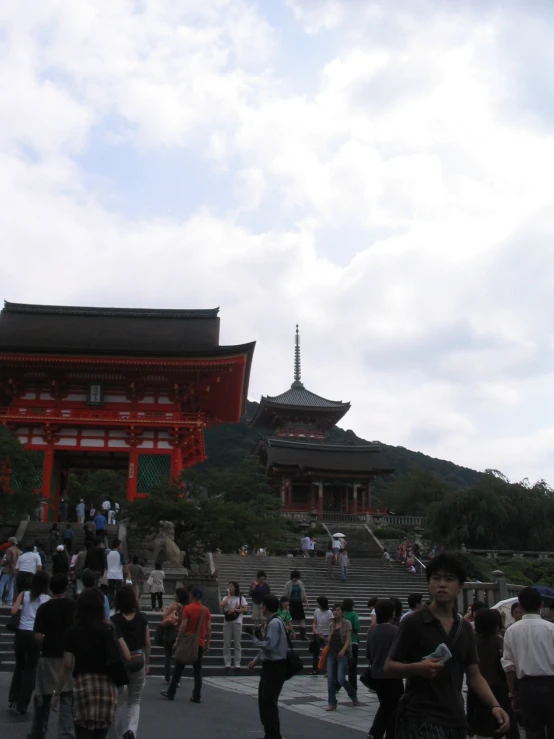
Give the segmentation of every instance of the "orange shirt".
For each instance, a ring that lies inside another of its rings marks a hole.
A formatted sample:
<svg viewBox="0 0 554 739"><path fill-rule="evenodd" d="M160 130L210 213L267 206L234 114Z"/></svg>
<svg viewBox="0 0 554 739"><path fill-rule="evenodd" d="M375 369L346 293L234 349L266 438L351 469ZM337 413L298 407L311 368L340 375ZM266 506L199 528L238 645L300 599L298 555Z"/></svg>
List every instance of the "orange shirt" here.
<svg viewBox="0 0 554 739"><path fill-rule="evenodd" d="M205 639L208 627L211 620L211 615L208 608L207 608L197 601L186 606L183 611L183 620L187 619L187 625L184 632L187 634L195 633L198 627L199 619L204 609L205 613L201 628L199 646L204 647L205 643Z"/></svg>

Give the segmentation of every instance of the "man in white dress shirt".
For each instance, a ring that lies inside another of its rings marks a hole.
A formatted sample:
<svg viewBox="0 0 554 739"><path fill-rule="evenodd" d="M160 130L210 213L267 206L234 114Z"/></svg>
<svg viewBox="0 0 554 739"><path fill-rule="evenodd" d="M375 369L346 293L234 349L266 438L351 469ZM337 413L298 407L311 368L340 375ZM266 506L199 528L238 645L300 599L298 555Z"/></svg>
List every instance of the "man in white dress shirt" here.
<svg viewBox="0 0 554 739"><path fill-rule="evenodd" d="M526 587L519 593L518 600L524 611L522 619L509 627L505 634L502 665L506 673L510 695L514 709L518 695L522 713L527 739L554 739L554 624L540 617L541 594L532 587Z"/></svg>

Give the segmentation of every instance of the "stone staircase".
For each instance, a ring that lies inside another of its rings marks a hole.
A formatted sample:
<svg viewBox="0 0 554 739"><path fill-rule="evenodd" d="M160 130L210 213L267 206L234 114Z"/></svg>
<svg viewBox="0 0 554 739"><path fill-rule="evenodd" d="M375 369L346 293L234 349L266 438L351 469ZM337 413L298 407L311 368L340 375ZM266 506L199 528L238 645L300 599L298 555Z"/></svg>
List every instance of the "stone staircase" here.
<svg viewBox="0 0 554 739"><path fill-rule="evenodd" d="M37 540L42 543L48 555L48 533L53 523L29 522L22 542L19 543L22 550L27 545L34 544ZM73 533L73 546L72 553L76 553L84 544L84 533L83 526L75 522L71 522ZM111 525L107 527L107 545L110 545L112 540L117 537L118 531L118 525ZM57 523L61 538L66 525L65 523Z"/></svg>
<svg viewBox="0 0 554 739"><path fill-rule="evenodd" d="M299 569L306 588L310 607L307 613L307 627L310 632L313 612L316 606L316 598L320 595L327 595L331 604L347 597L353 598L356 610L361 618L360 672L366 664L365 656L366 634L370 622L367 601L370 596L387 597L393 596L400 597L405 605L408 594L414 592L428 593L426 579L420 575L410 576L399 564L385 570L380 560L352 560L348 580L343 584L336 569L334 579L327 578L325 561L319 557L310 559L227 555L215 555L214 560L218 571L220 593L224 593L229 580L238 580L243 589L247 592L257 570L262 569L266 572L269 584L276 595L280 596L292 569ZM223 615L212 614L212 647L204 662L205 675L224 675L222 652L223 648ZM0 671L12 671L14 666L13 635L4 628L9 612L7 607L0 607ZM150 611L150 597L146 594L141 597L141 606L150 623L152 640L162 614ZM163 675L164 656L162 647L152 647L151 674L155 676ZM244 670L257 651L251 644L250 637L244 631L242 641L242 662ZM304 663L306 674L311 668L311 656L308 651L308 643L297 639L294 645ZM252 623L250 613L244 619L245 626ZM165 595L164 604L170 603L171 596ZM250 598L246 595L250 606Z"/></svg>
<svg viewBox="0 0 554 739"><path fill-rule="evenodd" d="M331 535L338 533L344 533L349 557L358 559L371 557L376 558L380 558L383 550L378 542L363 524L357 523L353 524L346 523L328 524L326 525Z"/></svg>

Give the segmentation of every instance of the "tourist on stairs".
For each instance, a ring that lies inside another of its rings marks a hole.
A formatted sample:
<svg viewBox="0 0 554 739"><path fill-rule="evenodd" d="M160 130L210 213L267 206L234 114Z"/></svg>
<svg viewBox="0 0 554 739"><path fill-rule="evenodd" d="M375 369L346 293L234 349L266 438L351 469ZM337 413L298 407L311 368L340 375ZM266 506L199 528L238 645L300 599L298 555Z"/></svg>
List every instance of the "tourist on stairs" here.
<svg viewBox="0 0 554 739"><path fill-rule="evenodd" d="M125 585L117 590L114 601L116 613L111 619L116 628L119 637L124 639L132 659L128 664L128 671L129 682L127 686L118 688L118 697L114 723L116 735L125 739L135 739L139 723L141 695L145 684L145 677L148 673L151 647L148 619L140 612L135 593L131 585ZM129 665L134 665L131 672Z"/></svg>
<svg viewBox="0 0 554 739"><path fill-rule="evenodd" d="M189 592L187 588L183 587L177 587L175 593L174 598L174 602L164 609L162 617L161 626L163 630L164 662L164 680L166 684L170 684L171 674L171 666L173 655L173 650L175 643L182 621L184 607L189 604Z"/></svg>
<svg viewBox="0 0 554 739"><path fill-rule="evenodd" d="M250 596L252 600L252 618L255 626L259 626L263 624L262 605L264 596L270 593L270 587L266 579L266 572L260 569L257 573L256 580L251 584L250 591Z"/></svg>
<svg viewBox="0 0 554 739"><path fill-rule="evenodd" d="M301 580L301 576L299 570L293 570L290 575L290 579L285 586L283 595L289 599L290 611L293 621L299 621L300 639L307 640L305 622L305 613L304 606L309 609L309 603L304 586Z"/></svg>
<svg viewBox="0 0 554 739"><path fill-rule="evenodd" d="M328 692L328 705L325 711L334 711L337 707L336 691L337 684L343 687L352 701L352 707L359 705L356 692L348 680L348 668L351 655L351 638L352 624L344 618L343 605L335 604L333 608L333 619L330 621L327 662Z"/></svg>
<svg viewBox="0 0 554 739"><path fill-rule="evenodd" d="M222 600L220 604L224 611L224 625L223 629L224 643L223 655L225 668L228 672L231 668L231 643L233 643L234 649L234 667L236 672L241 669L241 659L242 651L241 644L243 620L243 616L248 610L248 605L246 600L241 594L238 582L233 581L228 584L227 594Z"/></svg>
<svg viewBox="0 0 554 739"><path fill-rule="evenodd" d="M319 673L318 667L321 649L327 646L329 633L329 625L332 618L332 613L329 608L328 599L324 596L317 597L318 608L314 610L313 621L313 641L310 650L312 653L312 668L311 675L317 676Z"/></svg>
<svg viewBox="0 0 554 739"><path fill-rule="evenodd" d="M35 680L35 673L40 653L39 646L33 632L36 614L40 605L47 602L51 597L47 594L49 578L46 571L39 571L31 578L30 587L19 594L11 610L11 615L14 616L21 610L19 625L15 635L15 667L9 691L9 701L10 707L15 708L17 712L22 715L26 714L34 688Z"/></svg>
<svg viewBox="0 0 554 739"><path fill-rule="evenodd" d="M354 601L350 598L345 598L343 604L344 618L351 623L352 627L351 638L351 656L349 666L348 678L349 682L355 691L357 691L357 671L358 667L359 633L361 627L359 617L357 613L354 609Z"/></svg>
<svg viewBox="0 0 554 739"><path fill-rule="evenodd" d="M151 606L152 611L162 610L163 604L164 584L165 574L163 570L161 562L156 562L154 568L151 572L147 582L150 588Z"/></svg>
<svg viewBox="0 0 554 739"><path fill-rule="evenodd" d="M115 714L117 699L117 687L109 676L110 668L108 663L110 652L110 644L116 638L113 626L104 622L104 597L101 591L96 588L86 588L77 598L74 626L68 629L64 638L64 655L61 669L51 703L52 710L58 711L59 698L72 672L74 680L74 718L76 739L106 739ZM124 654L129 654L123 639L118 640Z"/></svg>
<svg viewBox="0 0 554 739"><path fill-rule="evenodd" d="M48 729L51 702L56 686L63 659L63 642L66 631L72 626L76 608L75 601L67 597L68 579L64 573L51 576L50 585L52 598L38 607L34 625L34 631L37 642L41 647L41 655L38 663L34 696L34 712L32 729L28 739L45 739ZM58 739L75 739L73 715L73 685L70 678L61 691L58 725Z"/></svg>
<svg viewBox="0 0 554 739"><path fill-rule="evenodd" d="M209 648L211 636L211 615L209 609L201 604L203 595L202 590L198 588L194 588L191 593L191 603L184 608L181 625L175 644L175 658L176 662L173 675L168 689L160 693L169 700L173 700L186 663L181 661L179 646L186 636L196 636L198 640L198 650L190 662L193 668L194 682L193 692L190 701L194 703L201 703L202 675L202 658Z"/></svg>

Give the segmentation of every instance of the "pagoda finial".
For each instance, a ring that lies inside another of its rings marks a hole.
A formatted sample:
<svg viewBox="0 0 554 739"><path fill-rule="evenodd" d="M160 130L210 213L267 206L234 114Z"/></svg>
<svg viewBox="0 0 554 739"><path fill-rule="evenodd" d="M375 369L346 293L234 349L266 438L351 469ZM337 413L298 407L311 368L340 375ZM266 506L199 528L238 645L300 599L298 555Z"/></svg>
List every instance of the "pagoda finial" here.
<svg viewBox="0 0 554 739"><path fill-rule="evenodd" d="M294 379L295 383L301 383L301 365L300 342L299 327L297 323L296 327L295 346L294 373Z"/></svg>

